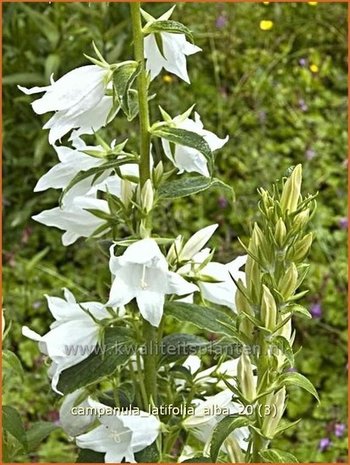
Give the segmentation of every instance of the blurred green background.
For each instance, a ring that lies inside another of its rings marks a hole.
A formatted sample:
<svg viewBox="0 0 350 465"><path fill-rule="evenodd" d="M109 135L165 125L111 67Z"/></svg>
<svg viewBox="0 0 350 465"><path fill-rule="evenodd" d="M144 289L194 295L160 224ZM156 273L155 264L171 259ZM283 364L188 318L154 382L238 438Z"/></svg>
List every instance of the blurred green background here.
<svg viewBox="0 0 350 465"><path fill-rule="evenodd" d="M275 446L289 451L305 462L347 462L346 418L347 406L347 314L346 310L347 262L346 236L347 232L347 41L347 5L339 3L309 4L192 3L178 5L173 16L193 30L196 44L204 50L188 59L191 87L164 72L153 82L152 89L157 95L151 109L153 121L158 117L157 103L174 116L184 111L195 102L206 128L222 137L229 133L230 140L217 155L217 175L234 187L237 199L233 205L217 190L175 203L159 215L157 227L175 235L180 232L188 235L201 227L216 222L221 223L214 242L219 260L225 261L242 252L236 236L245 240L257 215L257 187L267 187L292 165L302 162L304 171L304 193L319 191L318 210L311 226L317 235L310 258L311 268L305 287L311 288L306 300L314 319L294 321L297 331L296 346L303 349L297 360L297 369L310 378L320 392L322 402L319 407L308 394L298 390L292 391L287 414L290 421L302 417L303 421L276 442ZM109 278L106 259L93 242L81 240L68 248L62 247L60 231L42 226L30 219L32 215L55 205L58 197L56 190L34 195L32 191L38 178L57 162L55 153L47 142L47 133L40 129L49 116L35 116L29 104L33 99L22 94L15 85L46 85L52 72L56 78L86 62L82 52L92 55L91 40L95 42L109 62L131 58L132 51L128 5L124 3L5 3L3 7L3 82L4 260L4 300L6 323L13 323L4 347L17 353L25 370L24 376L5 371L4 403L18 408L26 427L39 420L58 421L59 398L51 392L46 373L47 365L34 343L21 337L21 326L26 324L43 335L52 320L45 303L44 294L60 295L62 287L67 286L82 300L107 299ZM58 429L29 456L18 455L16 461L75 462L76 449ZM137 141L137 126L118 117L102 134L119 141L129 137L131 145ZM170 4L148 4L144 8L156 17L164 12ZM261 21L270 21L268 30L261 30ZM154 152L158 158L162 152L156 144Z"/></svg>

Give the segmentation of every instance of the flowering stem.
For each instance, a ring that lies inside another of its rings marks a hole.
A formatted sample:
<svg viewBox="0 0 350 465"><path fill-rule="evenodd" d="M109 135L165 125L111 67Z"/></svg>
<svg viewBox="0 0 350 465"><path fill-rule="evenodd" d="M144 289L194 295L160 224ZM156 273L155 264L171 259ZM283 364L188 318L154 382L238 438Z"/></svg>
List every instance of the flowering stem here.
<svg viewBox="0 0 350 465"><path fill-rule="evenodd" d="M140 143L140 158L139 167L140 187L142 187L150 177L150 145L148 95L148 89L144 55L144 39L142 29L140 3L134 2L130 3L135 59L140 64L140 72L137 79L138 94L140 131L139 135ZM145 342L144 367L145 375L145 385L148 401L156 402L157 392L157 385L156 381L157 369L157 354L155 349L157 338L157 330L145 320L143 322L143 334Z"/></svg>
<svg viewBox="0 0 350 465"><path fill-rule="evenodd" d="M141 187L150 177L150 146L149 119L147 79L144 56L144 48L142 28L140 8L140 3L134 2L130 4L131 12L133 37L134 41L134 50L135 60L140 64L140 72L137 79L138 91L139 114L140 130L140 161L139 170Z"/></svg>

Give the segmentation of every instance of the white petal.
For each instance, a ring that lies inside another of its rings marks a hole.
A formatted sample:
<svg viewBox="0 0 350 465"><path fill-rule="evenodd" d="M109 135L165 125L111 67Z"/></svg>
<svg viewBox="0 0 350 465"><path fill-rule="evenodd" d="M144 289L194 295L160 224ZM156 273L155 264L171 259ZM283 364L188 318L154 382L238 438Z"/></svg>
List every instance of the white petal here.
<svg viewBox="0 0 350 465"><path fill-rule="evenodd" d="M214 224L203 228L198 231L193 235L191 237L186 243L180 253L180 260L189 260L197 254L204 246L209 240L212 236L217 228L218 228L218 224Z"/></svg>
<svg viewBox="0 0 350 465"><path fill-rule="evenodd" d="M149 70L151 81L160 73L162 68L166 62L166 61L160 52L154 36L155 35L151 34L146 36L144 40L144 50L146 61L146 67L148 72Z"/></svg>
<svg viewBox="0 0 350 465"><path fill-rule="evenodd" d="M138 241L130 245L126 250L123 255L123 260L132 263L144 265L154 266L156 265L162 268L167 268L167 266L165 258L161 252L158 245L155 240L150 238L146 238Z"/></svg>
<svg viewBox="0 0 350 465"><path fill-rule="evenodd" d="M139 310L144 319L148 321L152 326L158 327L160 323L163 314L164 300L164 295L157 292L149 291L145 289L138 292L136 298Z"/></svg>
<svg viewBox="0 0 350 465"><path fill-rule="evenodd" d="M139 415L124 414L119 417L123 423L125 427L129 428L132 432L131 446L133 451L137 452L143 449L153 443L156 439L159 433L160 429L160 423L158 419L154 416L147 413L141 411Z"/></svg>
<svg viewBox="0 0 350 465"><path fill-rule="evenodd" d="M86 414L82 415L72 414L72 408L78 406L84 408L89 406L89 405L86 399L82 402L77 405L76 402L82 395L84 393L84 389L78 389L72 393L65 396L59 412L60 422L61 426L68 435L73 437L82 434L90 425L94 420L95 416Z"/></svg>
<svg viewBox="0 0 350 465"><path fill-rule="evenodd" d="M114 307L118 307L122 305L125 305L131 301L136 295L136 290L132 287L131 287L122 280L117 278L116 277L113 281L110 292L109 299L106 306Z"/></svg>
<svg viewBox="0 0 350 465"><path fill-rule="evenodd" d="M198 291L198 287L192 283L187 282L184 278L177 273L173 272L167 272L167 278L166 294L171 294L182 295L191 294L194 292Z"/></svg>
<svg viewBox="0 0 350 465"><path fill-rule="evenodd" d="M64 110L68 109L78 104L91 93L98 90L102 98L104 91L104 84L103 79L107 71L95 65L89 65L74 69L59 79L51 85L43 97L35 101L32 105L35 112L39 114L45 113L49 111Z"/></svg>
<svg viewBox="0 0 350 465"><path fill-rule="evenodd" d="M29 89L25 87L18 85L17 88L27 95L31 95L36 93L45 92L52 86L48 86L40 87L36 86L32 88Z"/></svg>

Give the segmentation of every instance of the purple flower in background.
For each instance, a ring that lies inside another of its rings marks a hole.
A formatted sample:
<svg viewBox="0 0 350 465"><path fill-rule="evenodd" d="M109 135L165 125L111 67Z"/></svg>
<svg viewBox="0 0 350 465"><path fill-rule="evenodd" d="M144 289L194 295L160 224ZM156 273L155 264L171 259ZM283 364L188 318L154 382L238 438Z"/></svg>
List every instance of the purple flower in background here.
<svg viewBox="0 0 350 465"><path fill-rule="evenodd" d="M319 450L322 452L328 449L328 448L331 444L331 442L329 438L322 438L319 443Z"/></svg>
<svg viewBox="0 0 350 465"><path fill-rule="evenodd" d="M315 151L311 149L307 149L305 153L305 156L307 160L311 160L316 156L316 152Z"/></svg>
<svg viewBox="0 0 350 465"><path fill-rule="evenodd" d="M342 229L347 229L348 227L348 218L346 217L342 217L344 218L340 218L339 223L339 227Z"/></svg>
<svg viewBox="0 0 350 465"><path fill-rule="evenodd" d="M220 196L218 199L218 206L223 209L227 207L228 203L227 199L223 196Z"/></svg>
<svg viewBox="0 0 350 465"><path fill-rule="evenodd" d="M298 104L299 104L299 108L304 112L306 112L308 110L308 106L304 100L305 99L299 99Z"/></svg>
<svg viewBox="0 0 350 465"><path fill-rule="evenodd" d="M308 60L304 58L300 58L299 61L299 65L303 67L307 66L308 61L306 61Z"/></svg>
<svg viewBox="0 0 350 465"><path fill-rule="evenodd" d="M227 18L222 12L217 18L215 23L216 27L220 29L225 27L227 24Z"/></svg>
<svg viewBox="0 0 350 465"><path fill-rule="evenodd" d="M346 429L346 425L342 423L336 423L334 427L334 432L335 436L339 437L343 437L345 433Z"/></svg>
<svg viewBox="0 0 350 465"><path fill-rule="evenodd" d="M311 306L310 312L313 318L321 318L322 314L322 308L320 303L318 301Z"/></svg>

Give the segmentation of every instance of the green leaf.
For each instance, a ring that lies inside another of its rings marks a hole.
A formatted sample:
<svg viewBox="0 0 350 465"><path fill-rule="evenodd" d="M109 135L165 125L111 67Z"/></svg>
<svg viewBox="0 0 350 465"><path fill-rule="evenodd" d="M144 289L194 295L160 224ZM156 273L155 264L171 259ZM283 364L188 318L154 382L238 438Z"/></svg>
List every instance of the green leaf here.
<svg viewBox="0 0 350 465"><path fill-rule="evenodd" d="M276 449L267 449L259 452L259 454L264 461L264 462L271 463L299 463L295 456L287 452Z"/></svg>
<svg viewBox="0 0 350 465"><path fill-rule="evenodd" d="M27 432L28 452L34 451L41 443L45 439L54 431L60 429L60 427L50 422L41 421L32 424L31 428Z"/></svg>
<svg viewBox="0 0 350 465"><path fill-rule="evenodd" d="M24 373L22 365L20 361L16 355L12 352L8 350L3 350L2 354L3 358L3 365L5 369L7 367L6 366L16 374L22 378Z"/></svg>
<svg viewBox="0 0 350 465"><path fill-rule="evenodd" d="M245 416L240 416L228 415L220 421L214 429L211 441L210 449L210 453L212 461L216 462L220 449L225 440L235 429L247 426L250 424L250 420Z"/></svg>
<svg viewBox="0 0 350 465"><path fill-rule="evenodd" d="M163 338L161 342L161 347L160 347L162 356L161 363L169 363L177 360L177 359L197 353L206 348L212 343L202 337L190 334L181 334L173 333Z"/></svg>
<svg viewBox="0 0 350 465"><path fill-rule="evenodd" d="M62 192L60 199L60 202L67 192L78 183L83 180L93 175L98 176L102 175L105 171L113 169L124 164L135 162L135 160L130 158L120 158L115 160L107 162L101 165L88 169L89 170L79 172L70 182L66 188Z"/></svg>
<svg viewBox="0 0 350 465"><path fill-rule="evenodd" d="M273 344L284 354L288 361L291 367L295 366L294 365L294 355L293 350L288 340L284 337L280 335L273 338L272 343Z"/></svg>
<svg viewBox="0 0 350 465"><path fill-rule="evenodd" d="M288 311L289 311L294 314L295 313L299 314L309 319L313 317L312 316L310 312L304 307L300 305L294 305L290 308L291 307L287 307Z"/></svg>
<svg viewBox="0 0 350 465"><path fill-rule="evenodd" d="M152 33L167 32L171 33L180 34L185 34L193 43L193 36L191 31L185 26L181 23L171 20L164 20L166 21L160 20L162 21L155 21L145 27L144 34Z"/></svg>
<svg viewBox="0 0 350 465"><path fill-rule="evenodd" d="M164 310L166 315L171 316L182 322L188 322L200 328L210 332L226 335L231 338L235 338L237 334L235 327L235 318L234 314L230 315L223 309L204 307L198 305L181 302L169 302L165 304Z"/></svg>
<svg viewBox="0 0 350 465"><path fill-rule="evenodd" d="M80 449L79 452L76 462L77 463L104 463L104 460L105 454L88 449Z"/></svg>
<svg viewBox="0 0 350 465"><path fill-rule="evenodd" d="M47 15L42 14L42 13L31 8L24 3L20 3L20 7L25 11L27 15L35 24L38 29L42 35L46 36L52 47L55 48L60 38L60 33L55 23L48 18Z"/></svg>
<svg viewBox="0 0 350 465"><path fill-rule="evenodd" d="M77 364L63 371L58 384L58 389L65 394L72 392L77 389L97 382L108 376L112 375L120 365L125 364L134 353L137 347L134 341L132 332L128 328L113 327L106 328L101 351L97 346L95 351L90 354L88 358Z"/></svg>
<svg viewBox="0 0 350 465"><path fill-rule="evenodd" d="M279 379L281 385L286 385L297 386L305 390L311 394L316 398L319 403L320 401L317 391L311 382L303 375L299 373L284 373Z"/></svg>
<svg viewBox="0 0 350 465"><path fill-rule="evenodd" d="M158 450L156 441L147 447L134 455L137 463L158 463L159 459L159 452Z"/></svg>
<svg viewBox="0 0 350 465"><path fill-rule="evenodd" d="M140 64L136 62L126 62L118 67L113 74L113 81L120 105L124 113L128 116L130 115L129 91L132 85L136 78L139 74L141 69Z"/></svg>
<svg viewBox="0 0 350 465"><path fill-rule="evenodd" d="M280 435L289 429L295 426L300 423L301 419L296 420L296 421L284 424L276 429L275 434L274 432L274 437L276 437L279 435Z"/></svg>
<svg viewBox="0 0 350 465"><path fill-rule="evenodd" d="M209 172L212 172L213 164L213 158L211 150L208 144L204 138L198 134L194 132L179 128L171 127L167 126L164 126L151 130L152 135L161 138L165 139L172 143L193 148L199 151L207 159L209 168Z"/></svg>
<svg viewBox="0 0 350 465"><path fill-rule="evenodd" d="M27 447L27 439L26 434L21 417L17 410L12 407L8 406L2 406L2 424L3 430L7 432L13 436L26 450Z"/></svg>
<svg viewBox="0 0 350 465"><path fill-rule="evenodd" d="M192 177L182 177L173 181L168 182L164 184L159 188L159 192L160 198L167 199L174 199L188 196L193 195L206 190L213 187L220 187L230 192L233 197L233 189L218 179L214 178L212 179L202 176L194 176Z"/></svg>

